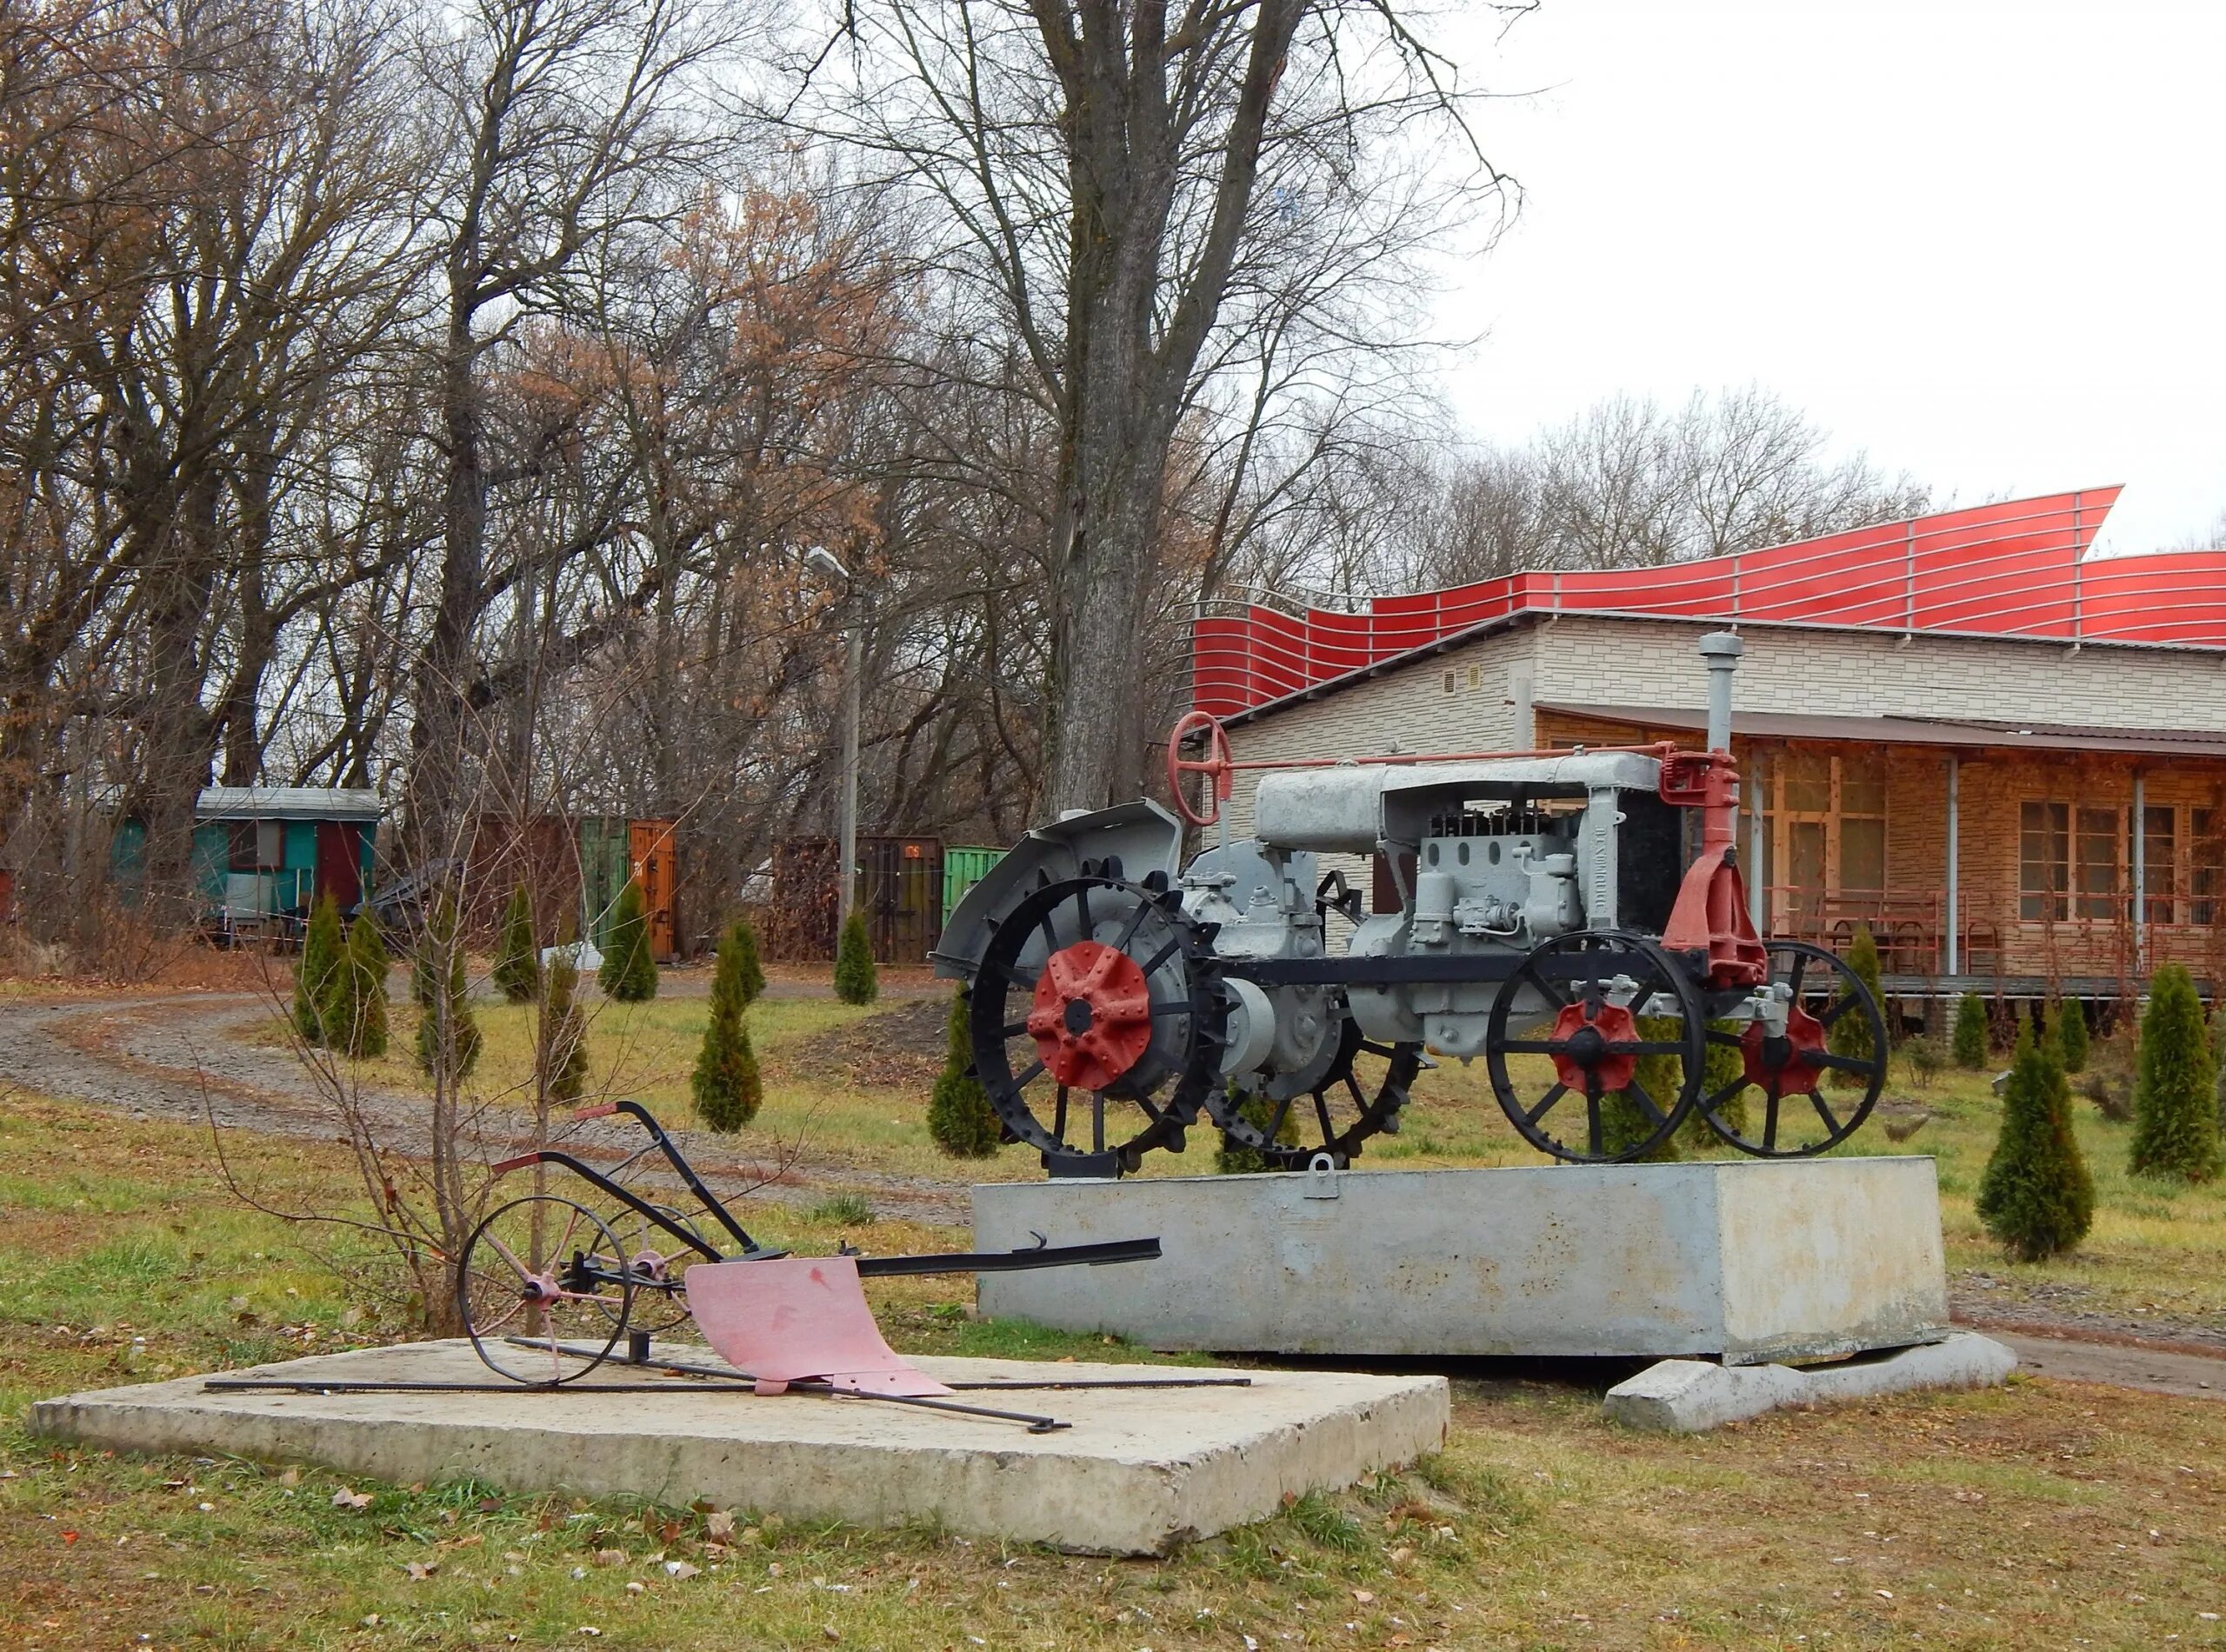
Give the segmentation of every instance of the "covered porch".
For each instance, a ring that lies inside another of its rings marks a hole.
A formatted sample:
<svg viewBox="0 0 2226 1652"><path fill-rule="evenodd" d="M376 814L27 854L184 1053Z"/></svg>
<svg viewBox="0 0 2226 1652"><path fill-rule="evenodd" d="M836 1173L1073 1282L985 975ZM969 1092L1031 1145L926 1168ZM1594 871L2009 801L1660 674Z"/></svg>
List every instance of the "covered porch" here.
<svg viewBox="0 0 2226 1652"><path fill-rule="evenodd" d="M1733 743L1746 784L1740 836L1756 928L1843 950L1866 923L1877 941L1886 989L1915 998L1976 991L2014 996L2116 997L2136 989L2161 963L2183 962L2203 981L2226 980L2226 735L2190 731L1751 711L1735 714ZM1700 740L1705 720L1700 709L1542 703L1534 708L1541 746Z"/></svg>

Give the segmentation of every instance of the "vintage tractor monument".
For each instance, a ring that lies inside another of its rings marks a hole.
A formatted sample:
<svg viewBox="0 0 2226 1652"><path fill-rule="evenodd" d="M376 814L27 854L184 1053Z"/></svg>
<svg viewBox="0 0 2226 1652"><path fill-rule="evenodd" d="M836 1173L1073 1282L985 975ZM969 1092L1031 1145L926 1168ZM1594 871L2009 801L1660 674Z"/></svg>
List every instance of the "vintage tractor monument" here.
<svg viewBox="0 0 2226 1652"><path fill-rule="evenodd" d="M1706 750L1667 746L1239 763L1211 717L1186 716L1169 742L1176 814L1142 800L1033 830L956 909L935 959L966 985L976 1070L1012 1140L1036 1149L1051 1179L975 1189L976 1248L1008 1248L1042 1230L1084 1242L1156 1233L1163 1256L1148 1269L1099 1270L1080 1291L1043 1274L984 1276L982 1309L1173 1347L1356 1355L1708 1356L1732 1363L1826 1357L1936 1341L1948 1322L1936 1181L1929 1158L1819 1156L1861 1128L1887 1076L1888 1043L1879 1004L1858 976L1828 950L1756 933L1735 849L1738 780L1729 747L1736 636L1702 639L1709 689ZM1480 1062L1513 1129L1557 1164L1347 1174L1372 1138L1396 1132L1418 1073L1443 1061ZM1224 1132L1284 1176L1137 1176L1154 1149L1180 1153L1195 1130ZM1743 1157L1640 1164L1694 1116ZM1223 809L1241 769L1259 769L1248 834L1237 836ZM1219 839L1183 860L1184 819ZM1367 869L1379 898L1369 911L1349 880Z"/></svg>
<svg viewBox="0 0 2226 1652"><path fill-rule="evenodd" d="M1010 1138L1036 1149L1054 1177L1133 1173L1149 1149L1182 1150L1200 1117L1280 1169L1349 1165L1372 1136L1396 1131L1415 1076L1434 1056L1484 1060L1498 1102L1522 1137L1556 1159L1596 1163L1644 1158L1696 1111L1723 1142L1759 1158L1808 1157L1844 1140L1863 1122L1885 1078L1887 1042L1879 1005L1858 977L1829 950L1756 935L1735 853L1738 779L1729 752L1730 686L1741 643L1721 634L1703 640L1711 686L1708 750L1626 748L1243 763L1212 717L1192 711L1170 735L1168 771L1176 809L1194 825L1223 824L1219 842L1183 863L1183 822L1148 800L1069 817L1030 833L960 904L935 956L940 972L966 982L976 1069ZM1365 857L1383 869L1396 903L1368 913L1342 868L1322 871L1322 856ZM1223 810L1236 769L1261 768L1250 836L1233 838ZM1205 780L1204 803L1193 808L1182 788L1194 773ZM1832 1037L1849 1017L1863 1036Z"/></svg>

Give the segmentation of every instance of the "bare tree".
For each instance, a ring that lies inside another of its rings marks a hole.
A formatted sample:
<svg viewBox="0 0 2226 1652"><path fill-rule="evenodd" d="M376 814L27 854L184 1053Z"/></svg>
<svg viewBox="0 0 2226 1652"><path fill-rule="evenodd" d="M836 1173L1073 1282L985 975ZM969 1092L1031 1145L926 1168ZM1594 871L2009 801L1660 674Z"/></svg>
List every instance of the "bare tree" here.
<svg viewBox="0 0 2226 1652"><path fill-rule="evenodd" d="M488 357L527 316L575 313L583 258L601 243L644 223L670 222L693 203L696 185L720 145L705 122L686 118L708 71L733 38L720 15L670 0L474 0L454 35L430 29L421 44L424 95L436 104L446 158L434 210L444 312L435 351L444 470L439 581L428 632L412 671L411 830L422 847L442 838L462 796L461 763L474 747L464 735L479 670L473 647L490 599L487 549L490 490L530 473L530 456L490 452L486 376Z"/></svg>
<svg viewBox="0 0 2226 1652"><path fill-rule="evenodd" d="M1883 475L1860 453L1835 461L1827 434L1772 394L1752 385L1711 398L1697 393L1673 412L1650 400L1616 397L1543 433L1527 449L1492 450L1449 463L1440 459L1430 510L1409 519L1412 536L1392 550L1389 582L1423 590L1528 569L1611 568L1656 564L1784 543L1922 512L1930 492L1909 476Z"/></svg>
<svg viewBox="0 0 2226 1652"><path fill-rule="evenodd" d="M1369 203L1417 121L1464 134L1442 68L1391 6L1330 0L1202 0L1175 9L1089 0L884 0L844 7L838 39L821 38L800 63L785 118L849 143L936 203L956 230L937 263L964 313L992 316L1018 341L1059 443L1046 548L1050 614L1044 809L1096 806L1141 787L1148 619L1156 596L1172 442L1214 378L1217 338L1246 320L1231 295L1270 286L1259 256L1277 243L1343 236L1357 223L1382 240ZM1482 163L1463 182L1499 183Z"/></svg>

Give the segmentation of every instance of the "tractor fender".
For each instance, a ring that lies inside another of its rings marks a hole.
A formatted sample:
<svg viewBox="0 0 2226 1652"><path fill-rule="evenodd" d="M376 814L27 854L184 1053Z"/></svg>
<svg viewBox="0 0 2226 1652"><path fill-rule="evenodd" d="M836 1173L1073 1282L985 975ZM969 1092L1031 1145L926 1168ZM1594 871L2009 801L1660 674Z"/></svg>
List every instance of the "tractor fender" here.
<svg viewBox="0 0 2226 1652"><path fill-rule="evenodd" d="M1118 858L1123 878L1137 883L1156 869L1172 882L1181 862L1182 827L1171 813L1156 803L1142 798L1104 809L1076 813L1031 830L963 897L946 922L939 942L929 955L938 977L971 980L996 929L1007 913L1037 886L1039 871L1056 882L1080 875L1082 862Z"/></svg>

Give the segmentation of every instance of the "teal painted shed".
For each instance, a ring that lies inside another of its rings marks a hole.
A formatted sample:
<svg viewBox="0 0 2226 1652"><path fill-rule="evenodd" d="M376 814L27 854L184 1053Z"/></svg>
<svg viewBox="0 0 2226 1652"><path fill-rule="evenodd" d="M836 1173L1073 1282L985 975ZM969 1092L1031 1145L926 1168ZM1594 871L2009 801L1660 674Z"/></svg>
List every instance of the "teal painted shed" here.
<svg viewBox="0 0 2226 1652"><path fill-rule="evenodd" d="M205 921L229 932L284 929L304 922L317 899L330 893L344 913L358 903L373 877L376 830L384 808L377 792L367 789L294 787L213 787L202 789L197 800L191 854L191 881ZM128 819L118 827L111 849L111 864L123 889L136 889L143 879L145 835L143 823Z"/></svg>

